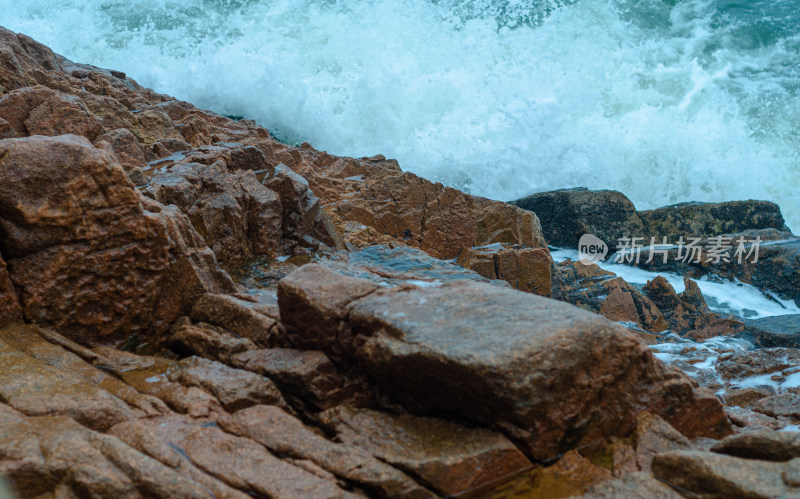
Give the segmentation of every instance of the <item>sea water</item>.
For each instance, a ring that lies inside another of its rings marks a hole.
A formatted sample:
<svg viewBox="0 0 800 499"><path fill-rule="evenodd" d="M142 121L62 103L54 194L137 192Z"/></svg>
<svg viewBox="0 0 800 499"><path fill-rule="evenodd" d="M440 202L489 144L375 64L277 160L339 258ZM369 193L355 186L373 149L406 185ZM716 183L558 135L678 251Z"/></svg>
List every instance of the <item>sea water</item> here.
<svg viewBox="0 0 800 499"><path fill-rule="evenodd" d="M30 35L73 60L124 71L140 83L221 113L253 118L288 143L306 142L335 154L357 156L380 154L399 159L402 168L478 195L506 201L538 191L578 186L621 190L642 210L688 200L709 201L756 198L779 202L790 226L800 230L800 73L800 0L503 0L62 0L0 0L0 25Z"/></svg>

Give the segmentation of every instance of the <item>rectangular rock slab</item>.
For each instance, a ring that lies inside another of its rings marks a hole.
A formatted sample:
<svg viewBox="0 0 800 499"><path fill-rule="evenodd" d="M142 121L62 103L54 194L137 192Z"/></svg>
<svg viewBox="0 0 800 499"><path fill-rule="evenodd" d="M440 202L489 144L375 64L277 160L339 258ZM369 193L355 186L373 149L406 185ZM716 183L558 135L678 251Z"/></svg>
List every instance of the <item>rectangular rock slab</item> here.
<svg viewBox="0 0 800 499"><path fill-rule="evenodd" d="M649 409L689 436L721 436L730 432L730 425L717 399L695 395L690 378L656 360L645 344L608 320L568 304L488 284L461 281L434 288L407 286L379 290L362 280L345 277L316 265L305 265L279 283L279 300L282 318L287 327L302 335L304 343L323 350L336 361L349 363L368 376L379 389L415 412L435 412L484 423L505 433L534 460L549 461L574 447L632 433L637 414ZM331 310L330 296L338 296L339 311Z"/></svg>

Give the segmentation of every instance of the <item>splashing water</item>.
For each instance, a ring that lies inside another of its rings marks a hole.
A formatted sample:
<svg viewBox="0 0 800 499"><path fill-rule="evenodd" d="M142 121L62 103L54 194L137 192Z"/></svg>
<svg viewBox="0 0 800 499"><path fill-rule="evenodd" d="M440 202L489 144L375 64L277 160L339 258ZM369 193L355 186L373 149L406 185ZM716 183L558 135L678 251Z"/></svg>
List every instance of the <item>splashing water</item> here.
<svg viewBox="0 0 800 499"><path fill-rule="evenodd" d="M508 200L537 191L576 186L620 189L642 209L688 200L768 199L780 203L790 226L800 229L800 113L800 0L734 2L723 0L268 0L65 0L56 4L42 0L0 0L0 24L42 41L73 60L123 70L143 84L222 113L253 117L287 142L307 141L334 154L361 156L381 153L400 160L402 168L482 196Z"/></svg>

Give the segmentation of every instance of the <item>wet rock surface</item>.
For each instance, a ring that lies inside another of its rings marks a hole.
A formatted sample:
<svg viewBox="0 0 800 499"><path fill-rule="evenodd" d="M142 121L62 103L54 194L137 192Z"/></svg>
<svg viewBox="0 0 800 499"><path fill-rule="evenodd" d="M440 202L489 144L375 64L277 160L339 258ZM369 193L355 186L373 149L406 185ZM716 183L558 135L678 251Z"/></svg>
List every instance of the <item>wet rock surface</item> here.
<svg viewBox="0 0 800 499"><path fill-rule="evenodd" d="M458 264L490 279L506 281L513 287L522 291L529 292L544 296L550 296L552 291L552 263L551 258L547 250L543 248L520 248L498 243L493 245L464 249L457 259Z"/></svg>
<svg viewBox="0 0 800 499"><path fill-rule="evenodd" d="M553 261L546 244L570 243L586 231L610 239L651 229L665 235L687 231L705 237L734 231L771 240L758 265L693 269L741 279L790 298L797 291L795 247L775 205L756 201L681 205L639 213L621 193L572 190L536 195L512 205L473 196L412 175L382 156L354 159L280 143L252 121L229 119L143 88L123 73L71 62L28 37L0 28L0 473L19 497L547 497L796 496L800 478L796 426L800 421L800 365L792 317L748 322L745 334L765 349L756 349L739 334L744 326L712 312L693 280L680 295L662 278L640 288L594 265Z"/></svg>
<svg viewBox="0 0 800 499"><path fill-rule="evenodd" d="M744 336L753 341L755 345L768 348L775 347L783 347L796 348L800 347L800 315L795 314L791 314L751 320L746 322Z"/></svg>
<svg viewBox="0 0 800 499"><path fill-rule="evenodd" d="M635 414L649 407L680 417L695 424L703 413L701 426L687 430L710 435L723 435L728 429L719 404L714 398L694 397L690 383L677 371L666 370L652 358L648 349L631 335L611 323L569 305L484 284L459 281L437 288L395 288L377 293L378 287L367 281L337 275L319 266L307 265L281 281L278 293L282 320L304 346L324 350L335 359L353 364L395 399L420 410L436 410L490 424L505 431L533 458L544 461L577 444L631 431ZM330 294L335 288L339 306L350 309L347 315L332 313ZM503 323L502 334L486 335L486 327L493 323ZM614 407L606 407L598 397L600 391L614 399Z"/></svg>
<svg viewBox="0 0 800 499"><path fill-rule="evenodd" d="M580 237L585 234L591 234L603 240L612 250L617 247L622 238L640 238L647 245L652 237L660 244L665 237L670 244L682 237L704 239L715 236L765 229L788 231L779 207L772 202L752 200L715 203L688 202L645 211L637 211L631 201L621 192L606 190L594 191L584 188L572 188L534 194L510 203L538 214L548 244L565 248L577 248Z"/></svg>
<svg viewBox="0 0 800 499"><path fill-rule="evenodd" d="M347 444L362 448L379 459L405 471L444 496L460 493L482 487L498 478L520 473L531 468L532 464L513 444L500 434L484 429L470 429L445 421L408 415L398 416L373 411L340 408L328 411L321 416L324 426L335 433L338 439Z"/></svg>
<svg viewBox="0 0 800 499"><path fill-rule="evenodd" d="M580 237L585 234L591 234L601 239L613 249L616 245L618 240L623 237L642 237L647 231L632 202L619 191L591 191L585 188L574 188L534 194L528 197L513 201L512 204L537 213L546 239L550 245L568 248L577 248Z"/></svg>
<svg viewBox="0 0 800 499"><path fill-rule="evenodd" d="M699 250L694 256L688 258L684 247L684 258L678 257L678 247L668 250L666 264L660 255L649 262L649 251L646 244L642 250L640 260L636 265L652 271L684 274L696 278L704 276L731 281L735 280L752 285L769 295L782 299L800 303L800 275L797 270L800 266L800 240L792 234L772 228L721 234L715 239L701 238L696 244Z"/></svg>
<svg viewBox="0 0 800 499"><path fill-rule="evenodd" d="M693 237L706 238L726 234L730 234L759 229L775 229L781 231L787 230L780 208L775 204L767 201L747 200L716 203L687 202L638 213L649 232L649 236L667 237L671 242L682 236L686 238Z"/></svg>

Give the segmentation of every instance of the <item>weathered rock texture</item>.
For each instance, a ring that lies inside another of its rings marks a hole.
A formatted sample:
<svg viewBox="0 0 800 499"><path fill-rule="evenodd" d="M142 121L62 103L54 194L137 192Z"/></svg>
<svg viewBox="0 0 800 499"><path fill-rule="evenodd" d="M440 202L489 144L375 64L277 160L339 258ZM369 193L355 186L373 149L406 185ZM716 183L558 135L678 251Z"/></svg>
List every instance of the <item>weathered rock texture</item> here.
<svg viewBox="0 0 800 499"><path fill-rule="evenodd" d="M733 392L729 385L752 371L779 381L794 372L777 351L718 357L726 395L746 407L728 407L693 386L718 382L697 376L695 381L656 360L641 340L598 315L529 293L552 295L621 322L647 339L668 328L702 336L713 318L692 281L682 295L656 280L643 293L594 266L552 263L536 213L474 196L402 172L396 162L380 157L353 159L281 144L253 122L231 120L141 87L123 73L73 63L25 36L0 28L0 472L20 497L509 497L562 497L591 491L598 496L675 496L661 480L706 496L795 495L799 479L796 437L762 431L713 441L730 433L731 425L779 427L800 416L796 392L758 387ZM605 229L610 237L657 221L664 230L684 230L678 218L702 212L700 232L783 225L769 205L674 207L665 215L637 213L622 194L570 190L540 207L549 220L561 215L565 235ZM610 224L593 217L604 208L615 214ZM775 257L768 270L791 264L791 258ZM248 285L234 284L217 260ZM716 223L724 217L745 218L741 225Z"/></svg>
<svg viewBox="0 0 800 499"><path fill-rule="evenodd" d="M545 238L551 245L575 249L582 234L592 234L601 239L612 248L616 246L617 241L623 237L645 237L647 231L632 202L619 191L591 191L585 188L575 188L539 193L511 202L512 204L537 213L540 220Z"/></svg>
<svg viewBox="0 0 800 499"><path fill-rule="evenodd" d="M0 140L0 250L7 260L8 272L26 320L55 327L84 343L125 341L135 335L152 339L166 331L178 316L189 311L194 300L206 291L234 291L233 282L217 266L215 257L182 214L175 209L150 202L144 203L112 155L94 148L83 138L68 135L54 138L38 137Z"/></svg>
<svg viewBox="0 0 800 499"><path fill-rule="evenodd" d="M584 234L592 234L598 237L612 248L617 247L621 238L641 238L638 243L648 245L652 236L657 244L667 237L667 243L676 243L681 236L686 241L695 237L703 239L715 236L762 229L787 230L780 208L775 203L754 200L713 203L688 202L646 211L637 212L632 202L620 192L607 190L593 191L583 188L575 188L539 193L510 202L516 206L536 212L540 220L546 240L552 245L577 249L579 238Z"/></svg>
<svg viewBox="0 0 800 499"><path fill-rule="evenodd" d="M382 291L369 281L340 276L322 267L308 264L281 281L279 289L280 316L296 345L323 350L340 362L351 363L389 396L418 411L437 411L490 425L505 432L534 459L545 461L579 445L631 433L638 413L648 408L662 414L672 423L691 434L723 435L730 430L717 400L695 396L689 379L657 362L644 344L612 323L568 305L516 291L461 280L436 288L400 287Z"/></svg>

